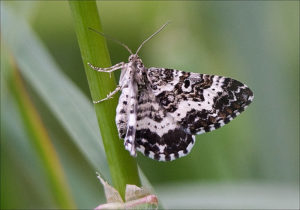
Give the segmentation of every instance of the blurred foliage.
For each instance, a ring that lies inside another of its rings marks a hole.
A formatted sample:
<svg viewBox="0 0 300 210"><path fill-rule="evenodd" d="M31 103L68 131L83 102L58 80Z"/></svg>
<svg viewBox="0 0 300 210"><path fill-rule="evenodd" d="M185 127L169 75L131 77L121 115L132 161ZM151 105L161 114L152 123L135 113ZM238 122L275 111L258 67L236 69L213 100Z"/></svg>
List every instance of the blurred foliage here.
<svg viewBox="0 0 300 210"><path fill-rule="evenodd" d="M277 187L264 191L260 191L261 183L268 183L292 186L291 193L299 195L299 189L293 190L299 183L299 1L293 1L147 1L102 1L98 3L104 32L127 44L132 50L136 49L143 40L168 20L172 21L168 27L144 46L139 54L146 66L165 67L195 72L228 76L246 83L253 91L255 96L253 104L240 116L228 125L213 132L197 136L197 141L190 155L173 162L163 163L138 155L138 163L154 187L161 186L157 190L163 202L174 204L176 200L176 192L185 192L187 197L190 193L205 197L205 193L194 187L192 191L184 190L186 183L216 183L217 187L209 188L212 195L218 194L218 183L237 183L252 181L259 184L253 184L256 189L252 193L261 192L261 197L270 195L269 203L287 198L286 188ZM68 3L63 1L1 1L1 208L59 208L52 194L41 157L32 145L16 99L11 89L10 79L12 70L11 59L15 59L23 77L26 89L44 124L60 161L77 208L93 208L105 201L103 191L95 175L96 169L110 181L108 168L106 164L95 115L92 109L90 95ZM33 41L38 36L36 44L28 43L29 52L19 51L18 44L23 37L22 33L13 34L23 28L22 24L8 25L13 22L3 16L3 6L28 24L35 33L31 35ZM108 42L112 64L128 60L128 52L115 43ZM19 39L12 43L8 43L4 33L13 35ZM215 206L235 207L224 203L215 196ZM226 192L242 192L229 187ZM233 197L233 202L241 197ZM175 198L170 197L165 196L173 194ZM256 208L261 204L258 200ZM178 182L183 184L177 187ZM186 205L190 204L187 198Z"/></svg>

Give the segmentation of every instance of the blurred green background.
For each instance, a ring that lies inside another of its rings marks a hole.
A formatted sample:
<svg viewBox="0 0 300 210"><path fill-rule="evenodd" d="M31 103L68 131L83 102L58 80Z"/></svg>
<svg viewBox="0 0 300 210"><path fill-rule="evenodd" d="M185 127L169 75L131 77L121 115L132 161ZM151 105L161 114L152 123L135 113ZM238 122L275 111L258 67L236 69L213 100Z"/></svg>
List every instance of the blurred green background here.
<svg viewBox="0 0 300 210"><path fill-rule="evenodd" d="M166 208L299 208L299 1L293 1L148 1L97 1L104 32L127 44L134 52L142 41L168 20L173 21L161 33L146 44L139 54L147 67L166 67L187 71L228 76L245 83L253 90L255 96L254 101L244 113L228 125L213 132L197 136L197 142L188 156L172 162L157 162L138 154L137 162ZM22 93L15 90L16 81L14 71L18 68L30 98L48 134L48 139L60 162L65 182L54 190L64 186L68 195L66 199L76 208L93 208L105 201L102 187L96 178L95 172L100 171L106 179L110 180L97 123L95 118L68 2L64 1L1 1L1 209L28 208L62 208L53 194L53 183L45 167L44 154L33 138L34 133L26 123L32 118L30 114L27 120L24 114L29 109L23 107ZM128 60L128 52L120 46L108 41L112 64Z"/></svg>

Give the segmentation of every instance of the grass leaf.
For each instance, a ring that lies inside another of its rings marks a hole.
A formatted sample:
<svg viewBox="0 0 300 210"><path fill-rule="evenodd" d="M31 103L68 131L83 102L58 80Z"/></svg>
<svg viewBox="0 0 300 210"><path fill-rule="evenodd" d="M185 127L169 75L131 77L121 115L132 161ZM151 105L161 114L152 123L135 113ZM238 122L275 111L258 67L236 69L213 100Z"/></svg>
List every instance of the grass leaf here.
<svg viewBox="0 0 300 210"><path fill-rule="evenodd" d="M30 137L30 141L41 158L47 177L50 182L50 187L52 194L60 208L75 208L75 204L70 192L70 189L63 169L57 153L48 134L47 130L42 121L38 113L27 92L24 84L18 71L15 65L11 79L13 81L10 83L20 111L22 115L22 120Z"/></svg>

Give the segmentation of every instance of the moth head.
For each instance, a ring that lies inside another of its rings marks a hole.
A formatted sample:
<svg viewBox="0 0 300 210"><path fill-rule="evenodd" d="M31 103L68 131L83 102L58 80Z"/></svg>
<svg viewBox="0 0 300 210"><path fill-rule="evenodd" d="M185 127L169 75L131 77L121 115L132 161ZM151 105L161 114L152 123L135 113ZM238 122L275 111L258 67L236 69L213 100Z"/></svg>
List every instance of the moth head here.
<svg viewBox="0 0 300 210"><path fill-rule="evenodd" d="M129 62L134 62L139 59L140 59L138 55L136 54L131 54L128 59Z"/></svg>
<svg viewBox="0 0 300 210"><path fill-rule="evenodd" d="M137 54L134 54L130 55L128 59L129 61L129 62L133 63L137 70L138 72L138 70L142 70L144 67L142 60L141 60Z"/></svg>

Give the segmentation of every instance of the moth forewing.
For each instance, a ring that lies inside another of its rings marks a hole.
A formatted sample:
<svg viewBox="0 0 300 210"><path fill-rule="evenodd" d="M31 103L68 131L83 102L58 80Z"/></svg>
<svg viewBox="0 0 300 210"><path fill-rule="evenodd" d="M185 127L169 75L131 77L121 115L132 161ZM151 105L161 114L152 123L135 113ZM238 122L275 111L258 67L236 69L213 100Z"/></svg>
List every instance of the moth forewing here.
<svg viewBox="0 0 300 210"><path fill-rule="evenodd" d="M137 85L132 79L129 84L129 105L127 110L128 114L127 129L126 135L124 141L125 148L129 151L132 156L136 156L135 143L136 132L137 118L137 112L136 114L137 106L137 92L138 90Z"/></svg>

